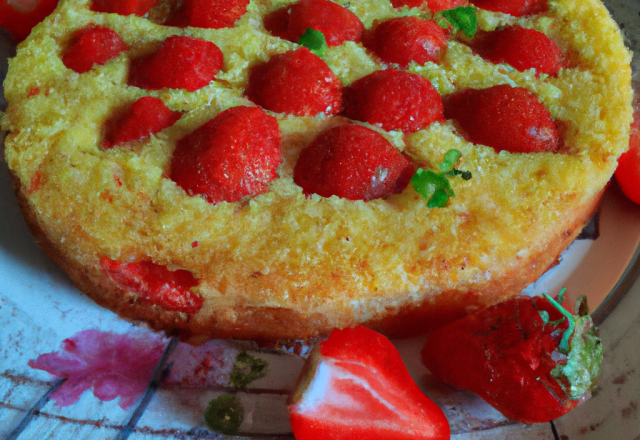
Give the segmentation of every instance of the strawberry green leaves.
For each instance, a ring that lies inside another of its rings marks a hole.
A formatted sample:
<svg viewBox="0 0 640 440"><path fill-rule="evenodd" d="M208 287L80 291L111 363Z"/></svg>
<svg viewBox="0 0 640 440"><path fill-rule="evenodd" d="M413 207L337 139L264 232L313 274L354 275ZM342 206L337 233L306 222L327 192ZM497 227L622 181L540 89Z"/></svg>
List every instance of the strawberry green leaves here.
<svg viewBox="0 0 640 440"><path fill-rule="evenodd" d="M575 400L580 399L587 391L593 387L600 372L603 348L600 339L597 334L597 330L588 314L589 311L585 295L576 299L575 310L575 315L568 312L556 301L544 294L545 298L559 311L564 315L569 322L569 326L563 335L557 351L568 356L562 362L558 360L558 365L551 371L551 375L556 378L568 398Z"/></svg>
<svg viewBox="0 0 640 440"><path fill-rule="evenodd" d="M465 180L471 179L471 173L467 171L462 171L454 169L462 154L458 150L452 149L445 154L443 161L437 167L438 171L420 168L412 178L410 182L416 192L426 199L428 208L443 207L447 205L451 197L455 195L448 178L454 176L459 175Z"/></svg>
<svg viewBox="0 0 640 440"><path fill-rule="evenodd" d="M323 33L314 29L309 28L299 37L298 43L303 46L308 48L311 52L321 58L328 47L325 37Z"/></svg>

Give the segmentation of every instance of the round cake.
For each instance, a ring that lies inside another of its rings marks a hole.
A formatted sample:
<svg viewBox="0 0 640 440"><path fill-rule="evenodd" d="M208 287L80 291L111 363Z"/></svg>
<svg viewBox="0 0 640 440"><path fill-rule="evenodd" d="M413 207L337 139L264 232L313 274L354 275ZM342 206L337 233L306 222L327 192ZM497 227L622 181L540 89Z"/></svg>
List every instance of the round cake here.
<svg viewBox="0 0 640 440"><path fill-rule="evenodd" d="M631 118L630 56L617 27L603 5L596 0L474 1L329 0L183 0L65 0L19 47L4 84L8 107L0 123L6 134L5 155L23 212L40 245L86 295L127 319L140 320L195 341L211 337L251 339L308 338L361 323L394 336L420 333L515 295L545 272L591 217L621 155L627 148Z"/></svg>

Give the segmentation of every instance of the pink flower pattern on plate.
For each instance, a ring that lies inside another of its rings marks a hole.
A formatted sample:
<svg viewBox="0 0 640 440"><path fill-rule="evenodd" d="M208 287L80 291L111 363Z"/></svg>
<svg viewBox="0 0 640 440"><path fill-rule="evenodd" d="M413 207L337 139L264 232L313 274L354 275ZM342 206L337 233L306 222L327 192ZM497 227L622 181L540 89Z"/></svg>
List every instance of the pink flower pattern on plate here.
<svg viewBox="0 0 640 440"><path fill-rule="evenodd" d="M162 337L148 331L138 330L125 334L119 334L94 330L85 330L63 341L62 351L43 354L28 363L30 367L47 371L56 377L64 377L68 379L50 397L61 407L74 404L87 389L93 388L93 394L102 401L110 401L120 396L118 404L122 409L127 409L143 394L151 379L155 367L163 353L166 342Z"/></svg>

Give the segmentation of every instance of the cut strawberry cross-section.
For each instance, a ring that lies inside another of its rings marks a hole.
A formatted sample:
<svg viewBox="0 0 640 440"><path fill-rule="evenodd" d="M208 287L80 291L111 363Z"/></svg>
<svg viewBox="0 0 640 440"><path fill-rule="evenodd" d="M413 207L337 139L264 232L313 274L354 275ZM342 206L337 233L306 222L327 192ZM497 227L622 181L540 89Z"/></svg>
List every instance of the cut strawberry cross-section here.
<svg viewBox="0 0 640 440"><path fill-rule="evenodd" d="M485 32L478 35L471 45L475 52L492 63L506 63L521 71L534 68L538 76L542 74L555 76L563 66L563 56L556 43L544 34L533 29L528 29L517 26L491 32Z"/></svg>
<svg viewBox="0 0 640 440"><path fill-rule="evenodd" d="M389 19L379 24L365 34L364 45L378 56L384 62L397 64L402 68L407 68L410 62L415 61L419 66L431 62L438 63L446 52L448 45L448 32L433 21L421 19L417 17L408 16Z"/></svg>
<svg viewBox="0 0 640 440"><path fill-rule="evenodd" d="M159 51L150 55L133 61L129 77L129 85L150 90L156 90L166 88L194 91L206 86L213 80L223 64L223 55L221 51L215 44L205 40L190 37L173 35L164 41Z"/></svg>
<svg viewBox="0 0 640 440"><path fill-rule="evenodd" d="M51 14L58 4L58 0L39 0L35 1L25 0L0 0L0 26L6 28L18 42L22 41L27 38L31 31L31 29Z"/></svg>
<svg viewBox="0 0 640 440"><path fill-rule="evenodd" d="M441 11L455 8L461 6L465 6L469 5L468 0L391 0L391 3L394 8L402 8L403 6L407 6L411 8L416 7L420 7L425 4L428 6L429 10L433 13Z"/></svg>
<svg viewBox="0 0 640 440"><path fill-rule="evenodd" d="M548 10L547 0L470 0L470 3L479 8L491 11L504 13L519 17L542 13Z"/></svg>
<svg viewBox="0 0 640 440"><path fill-rule="evenodd" d="M258 107L237 106L227 109L189 135L179 140L172 159L170 178L191 195L202 195L209 203L234 202L246 196L253 196L266 192L268 183L277 177L277 168L281 161L280 141L281 137L276 118L265 113Z"/></svg>
<svg viewBox="0 0 640 440"><path fill-rule="evenodd" d="M364 28L363 24L357 16L343 6L327 0L301 0L293 4L279 9L265 17L265 28L273 34L298 44L299 39L307 29L313 29L322 32L326 40L328 46L339 46L345 41L352 41L359 42Z"/></svg>
<svg viewBox="0 0 640 440"><path fill-rule="evenodd" d="M434 122L444 120L442 100L430 81L420 75L389 69L376 71L356 81L343 90L343 98L346 117L379 126L387 131L400 130L408 134L424 128Z"/></svg>
<svg viewBox="0 0 640 440"><path fill-rule="evenodd" d="M278 113L286 113L298 116L314 116L319 113L323 113L328 116L337 114L341 108L341 99L342 85L340 81L323 60L303 46L299 49L274 56L267 62L255 66L251 69L246 94L252 101L268 110Z"/></svg>
<svg viewBox="0 0 640 440"><path fill-rule="evenodd" d="M113 145L118 145L144 138L159 132L175 123L181 117L181 113L176 111L171 111L160 98L146 96L141 98L134 102L126 114L118 121L111 134L111 142L106 143L105 147L109 147Z"/></svg>
<svg viewBox="0 0 640 440"><path fill-rule="evenodd" d="M90 25L74 33L75 41L63 57L62 60L66 67L80 73L84 73L90 70L94 64L103 65L127 49L127 47L121 38L116 32L109 28L101 26Z"/></svg>
<svg viewBox="0 0 640 440"><path fill-rule="evenodd" d="M450 430L448 422L441 409L422 392L413 380L393 344L384 336L365 327L356 327L350 329L334 330L327 341L322 342L311 354L295 389L290 398L289 410L292 427L296 440L363 440L386 439L403 440L424 439L450 439Z"/></svg>
<svg viewBox="0 0 640 440"><path fill-rule="evenodd" d="M121 15L132 15L143 16L160 0L93 0L91 6L91 10L97 12L115 13Z"/></svg>
<svg viewBox="0 0 640 440"><path fill-rule="evenodd" d="M506 151L517 153L555 152L560 146L560 138L555 124L548 110L537 97L525 89L504 84L483 89L466 89L448 96L444 101L445 118L456 120L460 125L466 137L470 142L489 146L498 151Z"/></svg>
<svg viewBox="0 0 640 440"><path fill-rule="evenodd" d="M248 0L185 0L180 8L176 13L165 25L184 27L189 26L202 28L217 29L229 27L233 27L236 21L245 14L250 1Z"/></svg>
<svg viewBox="0 0 640 440"><path fill-rule="evenodd" d="M378 132L357 124L346 124L321 132L301 153L294 171L294 182L303 188L305 194L317 194L323 197L337 196L351 200L371 200L402 192L409 182L414 172L413 163Z"/></svg>
<svg viewBox="0 0 640 440"><path fill-rule="evenodd" d="M123 288L136 294L144 301L157 305L167 310L189 313L198 311L204 305L201 297L189 289L199 284L199 280L194 277L191 272L184 270L172 271L165 266L148 261L142 261L123 264L117 261L106 258L101 258L100 263L101 269L116 283Z"/></svg>

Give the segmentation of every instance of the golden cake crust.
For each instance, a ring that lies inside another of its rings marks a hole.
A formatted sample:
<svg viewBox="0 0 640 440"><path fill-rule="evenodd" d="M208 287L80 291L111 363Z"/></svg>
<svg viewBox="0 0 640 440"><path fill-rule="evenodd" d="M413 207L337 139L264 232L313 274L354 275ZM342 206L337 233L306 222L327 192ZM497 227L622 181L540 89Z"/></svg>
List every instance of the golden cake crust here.
<svg viewBox="0 0 640 440"><path fill-rule="evenodd" d="M180 29L158 25L147 19L90 12L86 1L66 0L19 48L4 86L9 106L1 122L7 134L5 154L24 214L45 251L70 274L75 284L98 303L127 318L146 320L158 328L183 330L198 337L229 337L253 339L304 338L328 332L333 328L365 323L395 334L415 332L414 320L424 329L514 295L548 269L589 218L627 143L631 117L630 58L617 28L602 5L595 0L550 2L550 14L521 19L481 10L478 21L484 30L515 23L543 31L556 41L572 64L555 78L536 77L533 71L519 72L484 61L459 42L452 41L442 64L411 65L408 70L426 76L443 96L464 88L482 88L505 83L527 88L543 102L563 131L564 146L559 153L513 154L465 142L449 120L403 138L400 133L383 133L418 164L436 164L451 147L463 153L459 168L473 172L471 181L453 180L456 195L446 208L429 209L410 186L398 195L368 202L305 196L291 177L298 154L320 130L346 122L343 118L277 116L283 138L283 162L269 192L241 202L212 205L200 197L190 197L166 176L175 142L229 106L252 104L242 95L249 66L296 46L265 33L260 18L288 1L252 1L246 14L230 29ZM225 64L217 80L199 91L161 90L152 92L125 85L129 59L147 53L171 34L184 34L213 41L225 53ZM202 281L196 289L205 302L197 313L169 312L120 289L100 268L100 259L105 257L123 262L145 260L190 271ZM122 149L102 150L104 121L141 96L158 96L172 109L186 112L179 122L155 136ZM64 67L60 58L73 32L91 23L107 26L117 31L131 50L81 76ZM381 67L359 44L347 43L329 50L324 59L345 85ZM379 1L351 1L352 9L368 28L374 20L404 14Z"/></svg>

